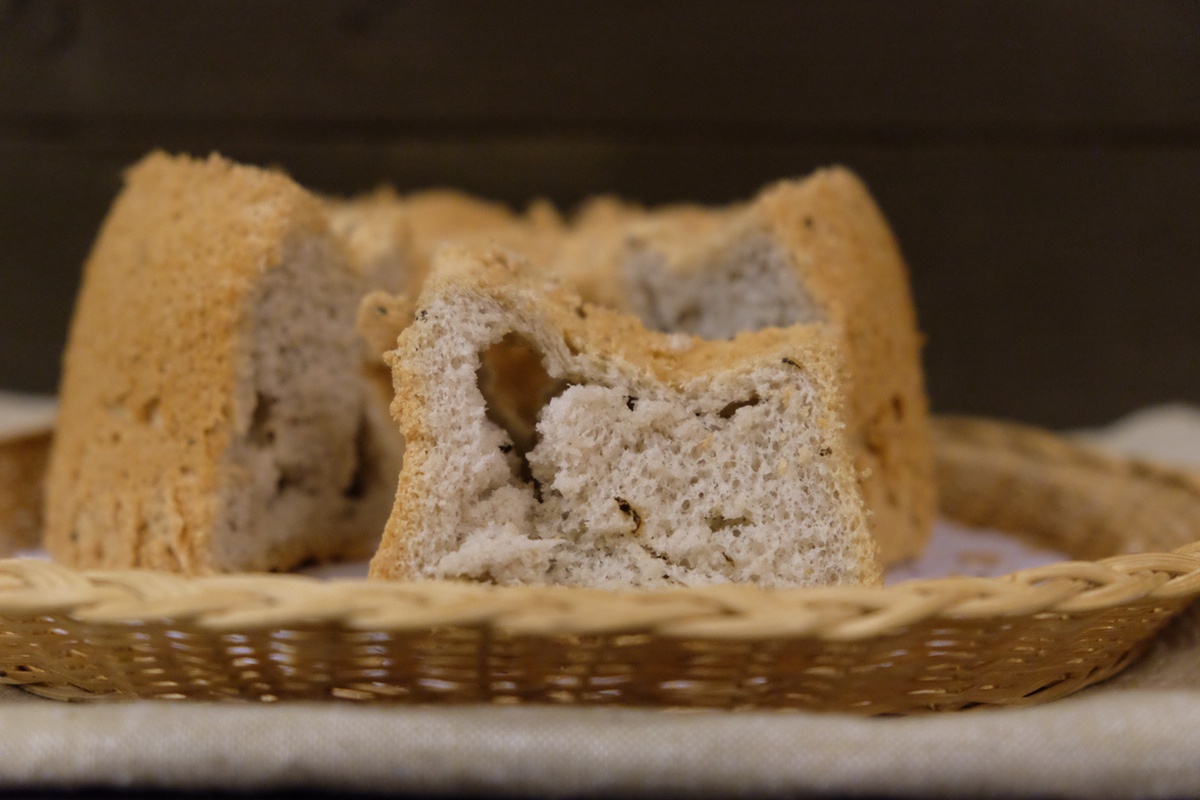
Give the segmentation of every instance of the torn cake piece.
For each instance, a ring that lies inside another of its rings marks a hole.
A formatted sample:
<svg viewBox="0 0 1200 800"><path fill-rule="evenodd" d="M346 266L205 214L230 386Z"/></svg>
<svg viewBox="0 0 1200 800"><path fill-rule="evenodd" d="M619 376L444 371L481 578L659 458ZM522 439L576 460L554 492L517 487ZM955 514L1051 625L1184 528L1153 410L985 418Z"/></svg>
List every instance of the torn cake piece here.
<svg viewBox="0 0 1200 800"><path fill-rule="evenodd" d="M847 434L882 561L889 564L918 555L926 545L937 509L926 395L920 356L921 340L904 260L886 221L864 185L851 171L837 167L819 170L807 178L780 182L764 190L751 202L724 208L676 207L652 212L627 226L626 247L615 269L617 307L635 313L652 330L690 333L712 340L729 339L743 332L824 321L839 340L844 359Z"/></svg>
<svg viewBox="0 0 1200 800"><path fill-rule="evenodd" d="M370 575L390 579L475 579L507 584L561 584L613 588L653 588L751 581L764 586L878 583L881 575L844 429L839 343L821 324L768 329L722 341L650 332L632 316L584 303L576 295L527 277L518 257L504 250L442 249L409 325L388 357L397 389L393 412L408 443L397 498Z"/></svg>

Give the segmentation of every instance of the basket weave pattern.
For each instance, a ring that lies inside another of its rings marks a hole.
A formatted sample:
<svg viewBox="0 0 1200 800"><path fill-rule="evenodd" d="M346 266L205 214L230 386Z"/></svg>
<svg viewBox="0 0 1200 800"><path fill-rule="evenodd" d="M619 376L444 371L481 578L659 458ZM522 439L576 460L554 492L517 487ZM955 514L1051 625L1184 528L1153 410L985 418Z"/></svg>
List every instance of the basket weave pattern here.
<svg viewBox="0 0 1200 800"><path fill-rule="evenodd" d="M245 575L194 578L144 571L81 573L38 561L0 561L0 680L55 699L121 698L282 700L335 698L358 701L625 704L681 707L792 708L883 714L1036 703L1060 697L1114 674L1131 662L1165 623L1200 594L1200 487L1188 474L1101 456L1046 433L995 423L957 421L938 423L939 477L947 516L989 526L1019 517L1027 532L1056 547L1092 535L1109 546L1178 537L1189 543L1170 552L1112 555L1101 560L1059 563L997 578L945 578L882 588L838 588L773 591L737 586L623 594L562 587L526 588L439 583L325 582L295 576ZM1013 512L1013 496L1042 505Z"/></svg>

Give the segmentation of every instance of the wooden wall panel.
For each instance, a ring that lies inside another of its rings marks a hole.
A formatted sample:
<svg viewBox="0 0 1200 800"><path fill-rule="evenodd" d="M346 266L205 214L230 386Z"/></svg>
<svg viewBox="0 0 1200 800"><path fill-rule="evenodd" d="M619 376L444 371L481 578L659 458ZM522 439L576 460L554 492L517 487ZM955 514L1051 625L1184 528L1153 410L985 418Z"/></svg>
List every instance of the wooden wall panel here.
<svg viewBox="0 0 1200 800"><path fill-rule="evenodd" d="M342 120L483 126L573 125L685 131L707 124L736 131L803 128L835 134L848 127L887 139L890 130L937 133L958 130L986 136L1110 129L1121 131L1200 126L1198 97L1200 5L1187 2L1092 0L923 0L893 4L876 0L826 0L806 3L618 0L491 2L484 0L389 2L374 0L205 0L180 4L137 0L8 2L0 33L0 114L54 119L95 117L294 121Z"/></svg>

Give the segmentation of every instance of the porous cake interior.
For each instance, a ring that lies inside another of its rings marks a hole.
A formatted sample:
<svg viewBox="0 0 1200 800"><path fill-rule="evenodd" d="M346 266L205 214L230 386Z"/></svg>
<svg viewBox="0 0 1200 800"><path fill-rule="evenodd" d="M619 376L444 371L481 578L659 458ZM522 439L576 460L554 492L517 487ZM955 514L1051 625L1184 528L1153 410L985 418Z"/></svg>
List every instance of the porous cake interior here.
<svg viewBox="0 0 1200 800"><path fill-rule="evenodd" d="M607 356L578 351L536 315L511 313L485 294L444 294L420 311L418 363L407 365L430 376L423 412L435 437L417 469L423 486L421 524L406 544L416 577L481 579L504 583L552 583L617 588L744 582L781 586L862 582L871 554L847 453L834 454L836 421L808 370L807 353L772 354L675 384L634 374ZM498 364L517 364L524 379L499 379L494 373ZM702 345L687 336L659 337L684 350Z"/></svg>
<svg viewBox="0 0 1200 800"><path fill-rule="evenodd" d="M748 229L697 251L698 242L671 243L666 245L634 236L623 266L623 277L631 310L652 330L689 333L708 339L730 339L740 332L823 321L824 315L803 284L787 250L764 230ZM694 249L678 261L672 261L670 250L689 246Z"/></svg>
<svg viewBox="0 0 1200 800"><path fill-rule="evenodd" d="M215 569L265 569L309 559L364 556L374 547L390 508L398 465L388 465L380 444L387 421L381 407L373 414L358 355L362 347L353 326L361 287L338 263L328 238L304 236L287 241L280 265L264 274L251 301L249 352L243 356L243 372L236 401L235 437L226 455L230 467L214 532Z"/></svg>

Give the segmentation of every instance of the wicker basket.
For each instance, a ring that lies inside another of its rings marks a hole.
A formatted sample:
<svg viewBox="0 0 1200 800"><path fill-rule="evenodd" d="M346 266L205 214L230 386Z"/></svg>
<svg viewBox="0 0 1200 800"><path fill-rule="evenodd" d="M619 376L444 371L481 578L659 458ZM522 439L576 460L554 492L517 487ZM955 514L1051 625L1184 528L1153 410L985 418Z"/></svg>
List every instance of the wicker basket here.
<svg viewBox="0 0 1200 800"><path fill-rule="evenodd" d="M771 591L739 586L624 594L569 588L512 588L442 583L324 582L290 575L241 575L193 579L146 571L80 573L39 561L0 561L0 680L58 700L113 698L396 701L411 703L508 703L627 704L673 707L791 708L885 714L1038 703L1060 697L1115 674L1133 661L1160 628L1200 593L1200 481L1189 474L1098 453L1045 432L982 420L942 419L936 425L943 514L969 524L1007 528L1090 561L1060 563L993 579L957 578L915 581L889 588L841 588Z"/></svg>

